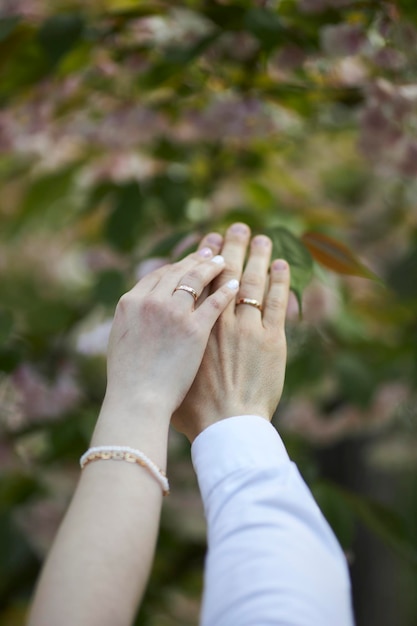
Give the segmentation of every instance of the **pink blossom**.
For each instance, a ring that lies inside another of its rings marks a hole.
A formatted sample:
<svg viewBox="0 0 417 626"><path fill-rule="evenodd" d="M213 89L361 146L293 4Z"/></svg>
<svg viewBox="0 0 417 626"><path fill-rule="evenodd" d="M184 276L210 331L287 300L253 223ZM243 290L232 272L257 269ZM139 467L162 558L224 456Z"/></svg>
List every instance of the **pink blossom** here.
<svg viewBox="0 0 417 626"><path fill-rule="evenodd" d="M322 415L314 401L306 398L295 398L280 412L280 425L289 432L295 432L300 436L314 443L328 445L349 436L372 432L379 432L387 427L397 416L402 407L410 397L410 392L407 386L398 382L387 382L380 386L376 391L369 407L365 409L349 404L344 405L330 414Z"/></svg>
<svg viewBox="0 0 417 626"><path fill-rule="evenodd" d="M318 13L323 11L329 8L336 8L334 9L343 8L355 4L357 0L298 0L298 4L301 11L308 13Z"/></svg>
<svg viewBox="0 0 417 626"><path fill-rule="evenodd" d="M85 141L110 148L126 150L140 143L148 143L166 132L168 128L168 124L163 115L144 106L138 105L124 105L102 116L100 120L94 120L84 115L70 121L68 125L67 132L74 134L80 133Z"/></svg>
<svg viewBox="0 0 417 626"><path fill-rule="evenodd" d="M221 63L223 59L233 59L239 62L244 62L252 58L257 52L259 48L259 43L250 33L242 31L236 32L224 32L219 38L204 54L204 58L210 61L210 63Z"/></svg>
<svg viewBox="0 0 417 626"><path fill-rule="evenodd" d="M19 394L19 402L24 416L27 420L48 419L54 419L78 405L82 396L81 389L76 381L73 369L70 365L62 365L56 375L54 382L48 382L31 364L21 364L13 375L13 382Z"/></svg>
<svg viewBox="0 0 417 626"><path fill-rule="evenodd" d="M373 63L381 68L394 71L398 70L404 67L407 61L403 53L399 51L392 48L387 47L383 47L375 52L370 57Z"/></svg>
<svg viewBox="0 0 417 626"><path fill-rule="evenodd" d="M75 481L71 479L71 484L70 488L62 489L59 495L55 494L55 497L45 498L21 506L15 510L13 516L15 522L24 534L32 547L41 559L45 557L51 546L68 505L69 496L75 487Z"/></svg>
<svg viewBox="0 0 417 626"><path fill-rule="evenodd" d="M288 303L287 307L286 316L287 320L291 321L295 321L299 320L299 308L298 301L294 293L291 291L289 295Z"/></svg>
<svg viewBox="0 0 417 626"><path fill-rule="evenodd" d="M365 33L360 25L341 24L325 26L321 31L321 41L324 51L329 54L335 56L339 56L354 55L360 53L367 41Z"/></svg>
<svg viewBox="0 0 417 626"><path fill-rule="evenodd" d="M342 58L333 66L332 76L337 84L344 85L351 87L362 87L365 85L368 78L368 71L360 57L347 56Z"/></svg>
<svg viewBox="0 0 417 626"><path fill-rule="evenodd" d="M403 152L399 160L399 170L401 174L408 177L413 178L417 176L417 139L407 139L403 148Z"/></svg>
<svg viewBox="0 0 417 626"><path fill-rule="evenodd" d="M359 410L352 406L348 406L338 412L338 414L333 416L324 416L319 413L313 401L301 398L298 398L291 401L288 406L284 409L279 418L280 426L287 431L296 433L303 438L314 443L324 445L328 445L338 441L350 434L359 430L361 423L361 415Z"/></svg>
<svg viewBox="0 0 417 626"><path fill-rule="evenodd" d="M89 185L108 180L118 183L131 180L143 181L155 175L161 169L161 165L155 160L146 155L136 152L124 152L120 151L107 154L95 161L88 167L84 171L85 180Z"/></svg>
<svg viewBox="0 0 417 626"><path fill-rule="evenodd" d="M21 16L27 19L34 18L41 18L45 15L46 11L45 1L41 0L2 0L0 8L0 18L15 16Z"/></svg>
<svg viewBox="0 0 417 626"><path fill-rule="evenodd" d="M146 275L167 264L170 261L164 257L151 257L141 261L137 267L135 273L135 277L138 281Z"/></svg>
<svg viewBox="0 0 417 626"><path fill-rule="evenodd" d="M13 121L10 111L0 111L0 152L7 152L11 150L13 145L13 133L12 129Z"/></svg>
<svg viewBox="0 0 417 626"><path fill-rule="evenodd" d="M273 74L283 72L290 72L296 70L302 65L306 58L306 53L298 46L294 44L289 44L282 47L272 58L270 64L270 69Z"/></svg>
<svg viewBox="0 0 417 626"><path fill-rule="evenodd" d="M313 281L305 288L303 295L303 319L310 324L316 325L335 316L340 309L340 298L336 287L329 287L318 281Z"/></svg>
<svg viewBox="0 0 417 626"><path fill-rule="evenodd" d="M20 463L17 455L12 441L5 439L0 439L0 468L2 472L8 471L12 471L20 468Z"/></svg>
<svg viewBox="0 0 417 626"><path fill-rule="evenodd" d="M417 119L413 86L397 86L386 80L380 79L369 85L367 92L367 100L360 117L360 129L361 133L359 143L361 150L375 162L382 163L397 172L412 176L414 171L414 155L415 133L413 129L416 127Z"/></svg>
<svg viewBox="0 0 417 626"><path fill-rule="evenodd" d="M109 318L82 332L78 336L76 348L79 353L90 356L104 356L107 354L107 350L113 319Z"/></svg>
<svg viewBox="0 0 417 626"><path fill-rule="evenodd" d="M272 116L262 102L254 98L239 99L235 95L220 99L214 100L202 111L191 111L187 114L174 132L177 138L184 141L196 141L204 139L211 141L216 140L229 140L233 139L243 143L254 138L270 136L276 129Z"/></svg>
<svg viewBox="0 0 417 626"><path fill-rule="evenodd" d="M172 259L176 259L180 257L190 248L198 243L201 238L199 234L194 232L188 234L179 241L172 251Z"/></svg>

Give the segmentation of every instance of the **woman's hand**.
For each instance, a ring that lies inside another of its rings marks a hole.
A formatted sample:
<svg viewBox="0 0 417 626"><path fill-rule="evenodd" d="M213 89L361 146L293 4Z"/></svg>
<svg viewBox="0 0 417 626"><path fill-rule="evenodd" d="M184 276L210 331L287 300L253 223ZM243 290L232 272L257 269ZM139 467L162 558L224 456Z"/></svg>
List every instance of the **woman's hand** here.
<svg viewBox="0 0 417 626"><path fill-rule="evenodd" d="M117 307L110 338L108 356L108 383L105 400L93 436L92 445L127 445L140 450L160 468L165 470L169 424L172 413L182 401L194 378L201 362L210 332L217 318L235 296L238 286L237 280L218 283L209 296L201 293L225 267L224 259L213 257L212 249L202 246L198 252L173 265L163 267L141 280L132 290L122 297ZM34 600L29 623L33 626L48 624L74 625L112 624L125 625L132 624L138 603L144 592L152 561L157 536L162 497L162 490L151 473L135 464L110 461L89 464L85 469L43 571ZM188 290L178 289L183 284Z"/></svg>
<svg viewBox="0 0 417 626"><path fill-rule="evenodd" d="M184 401L173 417L172 424L192 441L204 429L219 420L236 415L255 414L271 419L282 394L286 361L285 316L288 298L290 277L288 264L282 260L276 260L270 265L272 246L270 239L262 235L254 237L250 243L250 229L244 224L234 224L227 232L223 243L222 254L226 262L226 268L213 283L212 290L222 289L231 277L242 278L237 298L227 306L212 331L202 363L192 386ZM262 306L262 311L250 304L234 304L243 298L258 301ZM215 254L220 251L220 240L212 245L207 238L202 241L202 246L210 246ZM249 241L250 245L249 255L245 268L244 264Z"/></svg>
<svg viewBox="0 0 417 626"><path fill-rule="evenodd" d="M108 383L104 405L139 407L157 406L159 412L170 416L183 400L199 368L211 330L218 317L236 295L238 284L235 277L229 275L226 281L220 281L207 298L202 292L226 266L222 256L213 256L212 250L206 246L201 246L197 252L172 265L165 266L146 276L130 291L121 298L117 307L110 337L108 355ZM194 289L194 294L181 289L175 289L181 285Z"/></svg>

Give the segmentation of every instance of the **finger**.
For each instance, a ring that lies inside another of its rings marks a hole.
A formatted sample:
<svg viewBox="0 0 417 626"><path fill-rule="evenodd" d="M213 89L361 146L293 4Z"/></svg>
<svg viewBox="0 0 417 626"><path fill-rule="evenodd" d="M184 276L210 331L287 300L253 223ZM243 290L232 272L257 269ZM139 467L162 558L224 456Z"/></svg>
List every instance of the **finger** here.
<svg viewBox="0 0 417 626"><path fill-rule="evenodd" d="M260 313L261 311L252 305L244 303L239 304L239 300L244 299L252 300L262 305L266 288L268 281L268 273L272 248L272 243L269 237L262 235L253 237L250 248L250 254L242 276L241 283L237 299L236 315L240 317L244 316L249 318L249 316L261 319Z"/></svg>
<svg viewBox="0 0 417 626"><path fill-rule="evenodd" d="M274 261L271 266L269 289L265 299L263 315L263 324L265 328L280 329L284 328L286 312L289 294L290 276L290 270L287 262L281 259Z"/></svg>
<svg viewBox="0 0 417 626"><path fill-rule="evenodd" d="M214 255L220 254L223 242L223 237L219 233L213 232L203 237L199 245L199 249L206 247L210 248ZM200 296L196 305L197 306L201 305L201 304L210 293L210 285L205 288Z"/></svg>
<svg viewBox="0 0 417 626"><path fill-rule="evenodd" d="M246 224L240 223L235 223L228 229L224 238L223 247L221 253L225 260L226 267L220 278L215 283L214 288L216 289L230 280L234 278L239 280L242 274L246 252L250 237L250 229Z"/></svg>
<svg viewBox="0 0 417 626"><path fill-rule="evenodd" d="M229 281L220 287L213 293L209 296L204 301L195 312L195 314L199 319L199 323L203 326L207 325L213 327L218 318L226 309L230 303L234 302L235 297L239 287L239 281L236 279L230 279Z"/></svg>
<svg viewBox="0 0 417 626"><path fill-rule="evenodd" d="M250 238L250 229L246 224L240 223L234 223L227 231L225 235L221 254L225 259L225 268L220 277L214 281L211 290L213 292L230 280L235 279L239 280L242 274L247 248ZM230 316L234 316L235 308L233 301L227 309L225 315Z"/></svg>
<svg viewBox="0 0 417 626"><path fill-rule="evenodd" d="M168 263L150 272L144 276L139 280L133 286L130 291L140 290L141 293L146 292L151 292L156 285L157 285L164 274L168 271L171 266L172 265Z"/></svg>
<svg viewBox="0 0 417 626"><path fill-rule="evenodd" d="M220 254L223 242L223 237L219 233L213 232L203 237L203 238L199 244L198 249L204 248L205 247L210 248L214 256L215 255Z"/></svg>
<svg viewBox="0 0 417 626"><path fill-rule="evenodd" d="M213 258L213 254L211 249L207 247L203 247L188 255L179 261L170 265L168 271L162 272L159 276L158 283L154 286L159 288L161 282L161 289L169 290L170 286L172 291L177 284L179 279L188 271L196 265L196 263L209 260Z"/></svg>
<svg viewBox="0 0 417 626"><path fill-rule="evenodd" d="M182 303L186 309L194 308L197 301L204 289L225 267L225 262L223 256L217 255L211 259L203 262L197 260L195 265L179 278L178 283L174 284L172 291L172 295L176 302ZM161 281L157 288L161 286Z"/></svg>

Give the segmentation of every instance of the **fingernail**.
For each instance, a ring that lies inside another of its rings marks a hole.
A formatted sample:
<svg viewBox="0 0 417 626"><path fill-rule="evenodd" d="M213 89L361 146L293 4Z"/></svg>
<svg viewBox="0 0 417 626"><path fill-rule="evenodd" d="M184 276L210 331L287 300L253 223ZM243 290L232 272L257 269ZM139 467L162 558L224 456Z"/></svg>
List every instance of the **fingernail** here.
<svg viewBox="0 0 417 626"><path fill-rule="evenodd" d="M213 254L211 249L207 247L202 247L198 252L198 254L204 258L208 258L212 257Z"/></svg>
<svg viewBox="0 0 417 626"><path fill-rule="evenodd" d="M239 281L235 279L232 279L228 281L226 285L229 289L233 290L237 290L239 286Z"/></svg>
<svg viewBox="0 0 417 626"><path fill-rule="evenodd" d="M272 266L273 270L283 271L287 269L288 267L288 265L286 261L282 260L277 260L273 262Z"/></svg>
<svg viewBox="0 0 417 626"><path fill-rule="evenodd" d="M224 264L224 257L220 255L215 255L211 260L211 262L218 264Z"/></svg>
<svg viewBox="0 0 417 626"><path fill-rule="evenodd" d="M207 236L206 241L211 244L220 246L222 244L223 238L220 234L216 233L212 233Z"/></svg>
<svg viewBox="0 0 417 626"><path fill-rule="evenodd" d="M247 234L248 232L248 228L245 224L241 223L234 223L230 228L230 232L237 234Z"/></svg>
<svg viewBox="0 0 417 626"><path fill-rule="evenodd" d="M257 246L265 247L269 247L271 243L271 241L267 236L261 235L260 236L256 236L252 241L253 244Z"/></svg>

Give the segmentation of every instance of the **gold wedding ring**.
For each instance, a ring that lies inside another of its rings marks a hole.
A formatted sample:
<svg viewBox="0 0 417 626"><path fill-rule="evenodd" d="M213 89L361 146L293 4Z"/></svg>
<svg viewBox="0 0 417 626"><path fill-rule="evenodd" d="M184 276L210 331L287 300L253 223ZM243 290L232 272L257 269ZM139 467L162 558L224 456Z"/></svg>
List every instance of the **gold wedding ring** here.
<svg viewBox="0 0 417 626"><path fill-rule="evenodd" d="M174 289L172 293L174 294L177 291L181 290L185 291L190 294L193 298L195 303L196 302L199 296L196 290L193 288L187 285L183 284L181 284Z"/></svg>
<svg viewBox="0 0 417 626"><path fill-rule="evenodd" d="M260 302L255 299L245 298L241 298L237 300L236 306L243 304L246 304L252 306L256 308L260 311L262 311L262 306Z"/></svg>

